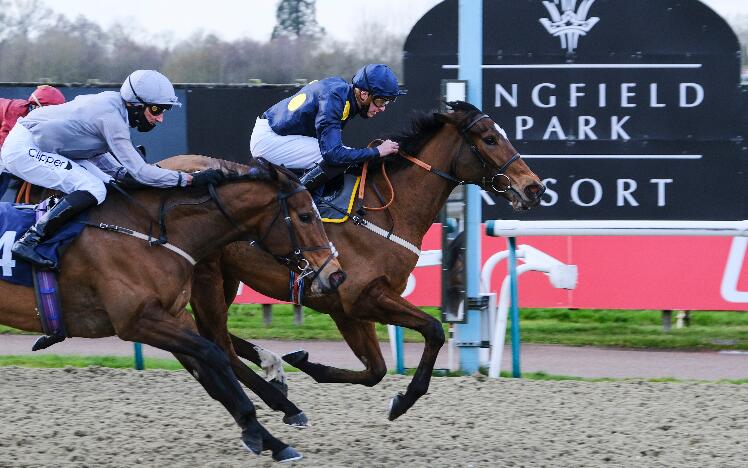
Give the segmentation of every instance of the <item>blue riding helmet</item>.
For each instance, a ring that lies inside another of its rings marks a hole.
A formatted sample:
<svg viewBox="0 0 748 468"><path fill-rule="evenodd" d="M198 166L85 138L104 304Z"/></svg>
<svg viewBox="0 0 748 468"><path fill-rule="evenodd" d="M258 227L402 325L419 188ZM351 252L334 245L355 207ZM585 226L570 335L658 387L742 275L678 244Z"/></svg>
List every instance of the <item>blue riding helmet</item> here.
<svg viewBox="0 0 748 468"><path fill-rule="evenodd" d="M397 78L393 71L386 65L382 64L368 64L357 71L352 80L352 84L359 89L367 91L376 97L395 98L400 95L404 95L407 93L399 88Z"/></svg>

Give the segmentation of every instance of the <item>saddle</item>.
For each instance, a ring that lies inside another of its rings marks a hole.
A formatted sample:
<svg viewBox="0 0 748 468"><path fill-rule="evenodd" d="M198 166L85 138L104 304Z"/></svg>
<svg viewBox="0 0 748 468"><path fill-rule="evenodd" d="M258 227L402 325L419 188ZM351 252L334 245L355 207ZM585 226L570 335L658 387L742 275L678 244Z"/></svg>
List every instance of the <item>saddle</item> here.
<svg viewBox="0 0 748 468"><path fill-rule="evenodd" d="M32 269L29 263L13 257L11 248L17 239L26 232L31 225L35 223L38 205L0 203L0 267L0 280L19 285L29 287L33 286ZM52 236L38 245L37 252L49 259L58 260L68 245L81 233L85 226L83 216L65 226Z"/></svg>
<svg viewBox="0 0 748 468"><path fill-rule="evenodd" d="M322 190L317 193L313 193L313 199L320 212L323 223L342 223L348 220L354 212L356 197L360 182L361 176L354 173L349 173L345 172L326 183Z"/></svg>

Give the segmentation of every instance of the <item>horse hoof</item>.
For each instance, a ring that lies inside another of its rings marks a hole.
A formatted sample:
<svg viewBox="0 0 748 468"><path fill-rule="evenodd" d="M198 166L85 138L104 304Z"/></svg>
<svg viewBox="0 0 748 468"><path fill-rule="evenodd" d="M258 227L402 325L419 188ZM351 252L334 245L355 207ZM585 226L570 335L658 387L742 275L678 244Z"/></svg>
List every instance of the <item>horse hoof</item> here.
<svg viewBox="0 0 748 468"><path fill-rule="evenodd" d="M283 421L284 423L293 427L299 428L301 429L306 428L310 426L309 421L303 411L295 415L289 416L284 416Z"/></svg>
<svg viewBox="0 0 748 468"><path fill-rule="evenodd" d="M248 431L244 430L241 437L241 441L243 445L247 450L255 455L260 455L263 448L263 444L262 437L258 435L250 434Z"/></svg>
<svg viewBox="0 0 748 468"><path fill-rule="evenodd" d="M408 410L408 407L404 401L404 394L400 392L394 397L390 400L389 407L389 412L388 418L391 422L403 414Z"/></svg>
<svg viewBox="0 0 748 468"><path fill-rule="evenodd" d="M291 462L303 458L302 454L297 451L290 446L272 455L274 460L282 463Z"/></svg>
<svg viewBox="0 0 748 468"><path fill-rule="evenodd" d="M268 382L272 385L272 386L280 392L281 392L283 396L287 398L288 396L288 385L278 379L273 379Z"/></svg>
<svg viewBox="0 0 748 468"><path fill-rule="evenodd" d="M286 354L282 356L282 359L293 366L298 367L298 365L307 362L309 354L304 350L298 350L291 353Z"/></svg>

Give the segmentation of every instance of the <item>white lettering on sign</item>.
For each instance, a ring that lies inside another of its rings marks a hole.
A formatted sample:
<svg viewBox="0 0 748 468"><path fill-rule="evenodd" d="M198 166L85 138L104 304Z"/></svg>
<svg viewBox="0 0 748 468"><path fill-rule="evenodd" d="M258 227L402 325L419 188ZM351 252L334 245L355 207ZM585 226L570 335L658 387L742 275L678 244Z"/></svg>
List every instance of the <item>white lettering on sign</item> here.
<svg viewBox="0 0 748 468"><path fill-rule="evenodd" d="M655 200L636 199L635 194L640 184L634 179L617 179L615 185L616 206L625 206L640 207L640 200L649 203L656 201L656 206L661 207L667 206L666 185L673 183L673 179L649 179L649 183L656 185L657 193ZM592 207L601 203L606 195L605 188L601 182L591 178L583 178L573 182L569 190L569 199L575 205L583 207ZM548 178L542 181L546 188L545 192L541 201L541 206L555 206L560 200L558 189L558 179Z"/></svg>
<svg viewBox="0 0 748 468"><path fill-rule="evenodd" d="M0 247L2 254L0 257L0 265L2 268L2 276L8 277L12 276L12 269L15 265L16 262L12 259L12 254L11 249L15 241L16 235L16 231L6 231L0 238Z"/></svg>
<svg viewBox="0 0 748 468"><path fill-rule="evenodd" d="M596 87L587 83L572 83L561 85L550 82L544 82L533 85L523 85L519 83L505 84L495 83L495 107L527 108L530 104L542 109L559 107L559 103L565 102L572 108L585 106L589 107L608 108L610 103L617 103L620 109L639 107L647 102L649 108L656 109L667 107L667 102L682 108L694 108L704 103L705 91L702 85L692 82L682 82L663 90L659 83L648 83L623 82L616 84L598 83Z"/></svg>
<svg viewBox="0 0 748 468"><path fill-rule="evenodd" d="M575 181L572 185L571 190L571 198L574 203L580 206L587 207L596 205L602 200L603 190L601 185L597 180L586 178ZM591 201L587 202L582 201L579 195L579 191L582 184L589 184L593 190L593 197Z"/></svg>
<svg viewBox="0 0 748 468"><path fill-rule="evenodd" d="M610 117L610 124L607 128L604 123L602 126L595 116L581 115L577 117L576 137L580 140L599 140L600 135L606 136L611 140L627 140L632 139L624 127L630 120L632 116L619 116L615 115ZM541 140L563 140L570 137L574 139L574 133L567 134L563 127L559 117L554 115L550 119L547 124L542 126L545 130ZM515 117L515 124L514 139L521 140L525 138L525 132L534 128L536 124L536 120L532 117L524 115ZM573 133L574 128L570 129Z"/></svg>
<svg viewBox="0 0 748 468"><path fill-rule="evenodd" d="M665 189L665 184L673 183L673 179L650 179L650 183L653 183L657 185L657 206L660 207L666 206Z"/></svg>
<svg viewBox="0 0 748 468"><path fill-rule="evenodd" d="M632 192L636 191L637 185L637 181L630 179L617 179L617 206L624 206L627 201L629 205L634 206L639 206L639 204L633 197Z"/></svg>
<svg viewBox="0 0 748 468"><path fill-rule="evenodd" d="M696 83L680 83L680 103L679 101L680 107L688 108L700 106L704 99L704 90L702 86ZM692 100L688 99L693 96Z"/></svg>

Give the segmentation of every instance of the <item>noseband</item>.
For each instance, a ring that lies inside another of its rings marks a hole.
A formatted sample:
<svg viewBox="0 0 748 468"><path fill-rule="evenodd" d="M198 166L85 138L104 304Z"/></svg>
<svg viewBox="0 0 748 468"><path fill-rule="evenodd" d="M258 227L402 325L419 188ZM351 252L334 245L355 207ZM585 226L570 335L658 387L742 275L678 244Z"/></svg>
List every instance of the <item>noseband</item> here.
<svg viewBox="0 0 748 468"><path fill-rule="evenodd" d="M490 181L484 176L479 185L485 189L490 182L490 188L497 193L503 193L513 189L510 178L505 173L511 164L520 159L521 155L517 151L509 160L499 167L497 171L491 176ZM478 158L485 170L494 165L480 151L476 144L471 143L468 137L468 132L481 120L491 118L486 114L480 114L467 124L458 130L464 142L468 144L470 151ZM497 180L503 177L506 181L506 188L500 190L496 184ZM467 181L459 181L460 184L464 184Z"/></svg>

